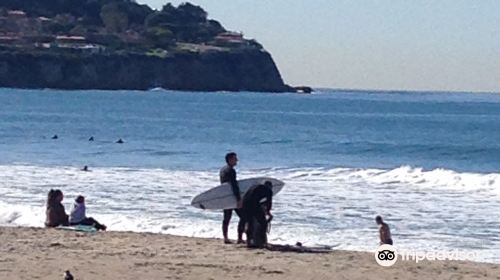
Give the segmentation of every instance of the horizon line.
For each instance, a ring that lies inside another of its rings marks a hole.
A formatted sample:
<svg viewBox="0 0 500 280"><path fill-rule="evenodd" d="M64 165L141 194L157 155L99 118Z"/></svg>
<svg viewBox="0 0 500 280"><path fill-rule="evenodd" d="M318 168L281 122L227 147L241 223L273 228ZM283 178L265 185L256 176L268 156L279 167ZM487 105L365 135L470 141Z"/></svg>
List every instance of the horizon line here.
<svg viewBox="0 0 500 280"><path fill-rule="evenodd" d="M312 86L314 91L325 90L341 91L352 92L364 92L389 93L400 93L404 92L409 93L454 93L463 94L467 93L478 94L500 94L500 91L486 91L474 90L470 91L464 90L432 90L428 89L424 90L412 89L383 89L371 88L373 89L367 88L344 88L326 87L320 86L322 87L316 87Z"/></svg>

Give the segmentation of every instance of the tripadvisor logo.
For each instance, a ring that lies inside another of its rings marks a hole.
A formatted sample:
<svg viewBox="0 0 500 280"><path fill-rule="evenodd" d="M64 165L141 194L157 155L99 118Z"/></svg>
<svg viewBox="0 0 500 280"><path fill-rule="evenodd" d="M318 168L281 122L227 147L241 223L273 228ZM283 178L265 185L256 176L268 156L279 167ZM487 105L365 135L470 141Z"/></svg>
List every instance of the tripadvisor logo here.
<svg viewBox="0 0 500 280"><path fill-rule="evenodd" d="M385 267L389 267L393 265L397 262L398 256L395 247L391 245L387 244L384 244L379 247L378 248L375 253L375 259L378 264Z"/></svg>
<svg viewBox="0 0 500 280"><path fill-rule="evenodd" d="M395 247L388 244L384 244L379 247L375 252L375 259L378 264L385 267L389 267L394 265L398 260L398 252L402 261L413 261L417 263L424 261L444 261L448 260L452 261L473 260L480 258L478 252L468 252L460 251L456 249L452 251L437 251L427 252L407 250L403 250L397 251Z"/></svg>

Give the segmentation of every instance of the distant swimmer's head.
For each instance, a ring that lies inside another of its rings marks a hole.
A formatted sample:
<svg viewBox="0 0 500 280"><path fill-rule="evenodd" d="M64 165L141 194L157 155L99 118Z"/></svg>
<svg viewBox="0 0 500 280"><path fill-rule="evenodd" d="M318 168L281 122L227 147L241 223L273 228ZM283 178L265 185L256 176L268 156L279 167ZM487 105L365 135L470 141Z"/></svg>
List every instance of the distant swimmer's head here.
<svg viewBox="0 0 500 280"><path fill-rule="evenodd" d="M120 139L116 141L116 143L123 144L124 142L121 138Z"/></svg>
<svg viewBox="0 0 500 280"><path fill-rule="evenodd" d="M379 225L383 223L383 220L381 216L376 216L375 220L378 225L379 223Z"/></svg>
<svg viewBox="0 0 500 280"><path fill-rule="evenodd" d="M236 166L238 161L238 158L236 153L232 152L226 154L225 159L226 163L230 166Z"/></svg>
<svg viewBox="0 0 500 280"><path fill-rule="evenodd" d="M94 141L94 137L92 137L94 136L90 137L88 141Z"/></svg>
<svg viewBox="0 0 500 280"><path fill-rule="evenodd" d="M75 202L80 203L80 204L85 202L85 197L81 195L79 195L75 200Z"/></svg>
<svg viewBox="0 0 500 280"><path fill-rule="evenodd" d="M51 138L55 140L56 139L58 139L58 135L55 135Z"/></svg>

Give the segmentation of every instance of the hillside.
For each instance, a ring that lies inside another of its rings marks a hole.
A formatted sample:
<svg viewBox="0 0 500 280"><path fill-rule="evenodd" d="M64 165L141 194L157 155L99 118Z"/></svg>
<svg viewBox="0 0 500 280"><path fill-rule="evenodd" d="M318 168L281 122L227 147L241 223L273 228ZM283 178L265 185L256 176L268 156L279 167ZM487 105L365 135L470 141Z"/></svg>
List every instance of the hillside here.
<svg viewBox="0 0 500 280"><path fill-rule="evenodd" d="M84 89L100 88L111 89L145 89L153 87L162 87L183 90L219 90L290 91L289 87L285 85L269 53L257 41L246 39L242 34L226 30L218 21L208 18L207 12L201 7L188 3L184 3L176 7L168 3L158 10L126 0L4 0L0 4L0 86L8 87ZM141 78L137 78L137 84L124 80L120 73L137 73ZM106 75L106 83L101 83L100 75ZM151 68L161 72L151 73Z"/></svg>

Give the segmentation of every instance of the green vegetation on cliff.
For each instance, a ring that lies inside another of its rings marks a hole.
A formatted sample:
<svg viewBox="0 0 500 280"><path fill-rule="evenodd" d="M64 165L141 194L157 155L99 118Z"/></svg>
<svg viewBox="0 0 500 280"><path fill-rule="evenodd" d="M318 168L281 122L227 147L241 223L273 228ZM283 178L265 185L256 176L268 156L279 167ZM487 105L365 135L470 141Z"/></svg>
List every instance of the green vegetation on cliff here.
<svg viewBox="0 0 500 280"><path fill-rule="evenodd" d="M252 40L247 40L239 33L229 32L216 20L208 19L206 11L200 7L189 3L184 3L176 7L168 3L160 10L154 10L145 5L141 5L129 0L3 0L0 6L0 45L6 47L28 48L34 46L41 47L70 47L83 49L82 45L86 44L86 49L137 50L149 50L159 48L167 50L177 50L177 44L186 43L213 46L207 50L224 50L238 48L262 48L259 44ZM202 47L194 50L198 51L208 49ZM49 43L53 45L43 45Z"/></svg>

